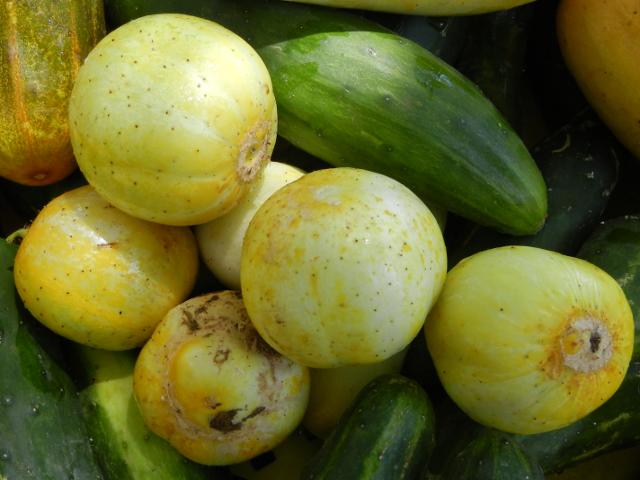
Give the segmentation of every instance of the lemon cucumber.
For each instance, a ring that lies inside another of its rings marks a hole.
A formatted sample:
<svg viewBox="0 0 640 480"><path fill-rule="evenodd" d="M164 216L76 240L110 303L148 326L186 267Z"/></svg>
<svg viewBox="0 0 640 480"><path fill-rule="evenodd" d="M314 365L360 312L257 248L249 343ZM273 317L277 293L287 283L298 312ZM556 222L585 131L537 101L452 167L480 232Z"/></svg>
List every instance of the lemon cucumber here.
<svg viewBox="0 0 640 480"><path fill-rule="evenodd" d="M115 26L146 14L171 11L193 14L214 20L246 39L262 58L270 74L278 107L278 133L295 145L335 166L349 166L383 173L403 183L424 200L430 200L450 211L500 230L516 234L532 234L542 227L546 212L546 189L540 173L524 145L494 106L473 83L426 49L376 24L345 12L284 2L241 1L112 0L107 3L110 22Z"/></svg>

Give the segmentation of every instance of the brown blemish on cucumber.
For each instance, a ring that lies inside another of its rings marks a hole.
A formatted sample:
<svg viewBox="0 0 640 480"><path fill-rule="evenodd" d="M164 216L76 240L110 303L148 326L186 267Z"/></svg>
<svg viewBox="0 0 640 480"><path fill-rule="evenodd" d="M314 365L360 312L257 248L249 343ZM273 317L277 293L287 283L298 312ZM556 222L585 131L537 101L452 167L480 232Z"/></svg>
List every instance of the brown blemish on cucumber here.
<svg viewBox="0 0 640 480"><path fill-rule="evenodd" d="M242 426L242 422L234 423L233 421L239 409L233 409L219 412L210 420L209 425L212 429L227 433L239 430Z"/></svg>
<svg viewBox="0 0 640 480"><path fill-rule="evenodd" d="M251 182L254 178L262 169L270 159L271 131L272 125L270 121L265 120L259 123L246 133L240 147L236 168L236 172L241 181L246 182Z"/></svg>
<svg viewBox="0 0 640 480"><path fill-rule="evenodd" d="M200 326L197 320L192 313L188 310L183 310L183 317L182 324L188 328L190 332L194 332L199 330Z"/></svg>
<svg viewBox="0 0 640 480"><path fill-rule="evenodd" d="M233 409L219 412L210 420L209 424L211 428L222 432L227 433L239 430L242 428L244 422L258 415L267 409L265 406L258 406L254 410L244 417L238 422L234 424L234 419L239 411L239 409Z"/></svg>

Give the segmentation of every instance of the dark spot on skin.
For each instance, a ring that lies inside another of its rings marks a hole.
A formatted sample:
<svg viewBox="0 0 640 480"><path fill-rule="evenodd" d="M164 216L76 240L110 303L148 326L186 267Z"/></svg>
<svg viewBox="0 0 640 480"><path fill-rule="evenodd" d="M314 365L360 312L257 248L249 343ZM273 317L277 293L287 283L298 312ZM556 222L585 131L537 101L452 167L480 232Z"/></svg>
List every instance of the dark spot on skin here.
<svg viewBox="0 0 640 480"><path fill-rule="evenodd" d="M227 361L230 351L229 349L218 349L214 357L214 361L216 364L220 365Z"/></svg>
<svg viewBox="0 0 640 480"><path fill-rule="evenodd" d="M596 331L597 332L592 332L592 333L589 340L590 342L590 349L592 353L596 353L598 351L601 340L601 338L600 334Z"/></svg>
<svg viewBox="0 0 640 480"><path fill-rule="evenodd" d="M242 422L237 423L233 423L233 419L234 419L239 409L231 409L233 410L222 411L218 413L210 420L209 425L212 429L220 431L226 433L239 430L242 426Z"/></svg>
<svg viewBox="0 0 640 480"><path fill-rule="evenodd" d="M200 326L198 322L194 316L190 311L184 309L183 314L183 319L182 324L186 326L191 331L189 332L194 332L200 329Z"/></svg>

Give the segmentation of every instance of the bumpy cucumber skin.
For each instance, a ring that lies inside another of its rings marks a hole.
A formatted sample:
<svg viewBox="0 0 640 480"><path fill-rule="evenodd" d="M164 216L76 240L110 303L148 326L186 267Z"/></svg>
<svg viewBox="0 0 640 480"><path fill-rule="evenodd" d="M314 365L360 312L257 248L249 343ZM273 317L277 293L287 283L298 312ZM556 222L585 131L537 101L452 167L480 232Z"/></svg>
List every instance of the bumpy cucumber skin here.
<svg viewBox="0 0 640 480"><path fill-rule="evenodd" d="M34 320L27 317L20 304L13 282L12 267L16 248L0 239L0 433L0 478L25 480L102 479L102 473L94 459L90 446L90 438L82 418L80 403L76 395L76 390L68 375L40 344L33 335ZM50 332L40 332L46 336Z"/></svg>
<svg viewBox="0 0 640 480"><path fill-rule="evenodd" d="M474 84L425 49L373 23L349 14L310 6L289 4L282 2L177 0L109 0L106 6L111 23L121 24L141 15L171 10L206 17L218 22L240 35L258 51L270 73L278 106L279 134L295 145L336 166L350 166L383 173L403 183L425 200L431 200L450 211L505 232L516 234L533 234L542 227L546 213L546 189L541 175L523 143L496 109Z"/></svg>
<svg viewBox="0 0 640 480"><path fill-rule="evenodd" d="M428 396L417 383L398 374L389 374L374 379L362 390L351 407L341 418L338 424L319 452L312 460L301 478L308 480L327 480L390 479L399 480L416 478L427 462L435 442L435 417Z"/></svg>

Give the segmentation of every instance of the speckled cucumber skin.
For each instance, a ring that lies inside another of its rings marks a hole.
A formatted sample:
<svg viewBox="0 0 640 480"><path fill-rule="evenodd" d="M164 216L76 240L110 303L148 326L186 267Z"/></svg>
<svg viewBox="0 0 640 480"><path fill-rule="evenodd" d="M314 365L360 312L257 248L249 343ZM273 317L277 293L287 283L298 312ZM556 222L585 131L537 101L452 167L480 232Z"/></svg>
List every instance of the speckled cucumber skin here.
<svg viewBox="0 0 640 480"><path fill-rule="evenodd" d="M446 272L446 249L437 221L423 202L399 182L378 173L345 167L314 171L280 189L267 200L254 215L244 239L241 262L241 281L243 297L250 317L263 338L277 351L299 363L317 369L379 362L403 350L418 333L443 284Z"/></svg>
<svg viewBox="0 0 640 480"><path fill-rule="evenodd" d="M279 134L295 145L335 166L348 166L376 171L401 181L424 200L430 200L450 211L505 232L516 234L533 234L543 226L546 210L546 189L540 173L521 140L475 85L425 49L373 23L345 12L277 1L205 0L108 0L107 9L111 23L120 24L144 14L165 11L179 11L213 19L245 38L260 54L270 73L278 106Z"/></svg>
<svg viewBox="0 0 640 480"><path fill-rule="evenodd" d="M29 227L16 256L14 275L17 289L27 308L41 323L65 338L93 347L111 350L127 350L141 345L146 341L167 311L185 299L194 286L198 265L197 244L191 231L185 227L174 227L157 224L132 217L112 206L88 185L67 192L49 202Z"/></svg>
<svg viewBox="0 0 640 480"><path fill-rule="evenodd" d="M70 174L76 167L70 141L68 118L68 102L78 70L85 57L105 33L103 2L99 0L3 0L0 5L0 104L0 176L21 184L37 186L53 184Z"/></svg>
<svg viewBox="0 0 640 480"><path fill-rule="evenodd" d="M80 69L69 101L69 116L73 149L80 168L90 184L111 203L132 216L164 224L184 226L207 222L228 212L249 190L257 175L269 160L275 143L277 124L277 111L269 74L257 53L236 34L209 20L178 14L159 14L137 19L112 31L93 49Z"/></svg>

